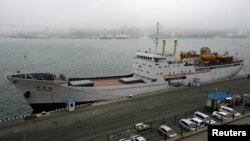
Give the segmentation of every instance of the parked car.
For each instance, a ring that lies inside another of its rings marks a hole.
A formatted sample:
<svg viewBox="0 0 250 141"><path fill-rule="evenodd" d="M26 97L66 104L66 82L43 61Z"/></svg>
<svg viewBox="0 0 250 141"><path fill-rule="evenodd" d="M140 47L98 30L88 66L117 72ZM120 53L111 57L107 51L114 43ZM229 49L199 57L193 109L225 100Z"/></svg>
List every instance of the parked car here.
<svg viewBox="0 0 250 141"><path fill-rule="evenodd" d="M134 125L134 128L138 131L142 131L150 128L151 126L147 124L142 123L138 123Z"/></svg>
<svg viewBox="0 0 250 141"><path fill-rule="evenodd" d="M169 127L165 125L161 125L159 128L159 130L158 130L161 135L165 135L170 138L175 137L173 136L177 136L177 133Z"/></svg>
<svg viewBox="0 0 250 141"><path fill-rule="evenodd" d="M216 121L211 118L207 115L201 112L197 111L194 113L194 117L196 117L202 120L204 124L216 124Z"/></svg>
<svg viewBox="0 0 250 141"><path fill-rule="evenodd" d="M121 139L118 141L132 141L129 139L123 138L125 139Z"/></svg>
<svg viewBox="0 0 250 141"><path fill-rule="evenodd" d="M135 135L131 137L131 141L148 141L142 136L139 135Z"/></svg>
<svg viewBox="0 0 250 141"><path fill-rule="evenodd" d="M197 125L188 119L181 119L180 122L180 126L181 126L185 129L191 131L197 130L196 129Z"/></svg>
<svg viewBox="0 0 250 141"><path fill-rule="evenodd" d="M212 114L212 116L216 117L218 119L224 119L222 120L232 119L232 117L230 116L231 115L225 112L214 111Z"/></svg>
<svg viewBox="0 0 250 141"><path fill-rule="evenodd" d="M236 111L232 108L225 106L220 106L219 111L225 112L231 115L232 116L240 116L241 114L240 113Z"/></svg>
<svg viewBox="0 0 250 141"><path fill-rule="evenodd" d="M188 119L193 122L200 128L204 127L205 126L203 122L204 121L196 117Z"/></svg>

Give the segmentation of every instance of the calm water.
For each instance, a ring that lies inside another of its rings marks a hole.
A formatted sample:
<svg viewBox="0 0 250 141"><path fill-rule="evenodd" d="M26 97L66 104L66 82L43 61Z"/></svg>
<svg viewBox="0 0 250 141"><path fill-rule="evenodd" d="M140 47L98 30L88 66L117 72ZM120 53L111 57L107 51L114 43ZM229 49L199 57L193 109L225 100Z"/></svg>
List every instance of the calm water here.
<svg viewBox="0 0 250 141"><path fill-rule="evenodd" d="M83 77L112 75L131 74L131 67L132 59L135 54L136 50L148 50L150 47L152 51L155 50L154 40L148 39L115 40L75 39L6 39L0 38L0 119L6 117L17 116L30 113L31 109L21 94L18 93L13 86L8 87L4 92L5 87L7 87L9 83L5 77L8 74L15 73L18 69L22 72L48 72L58 74L62 73L69 77ZM248 73L250 70L249 63L250 65L250 39L179 39L178 52L181 50L185 51L190 50L194 50L199 51L200 47L207 46L211 48L212 52L216 52L223 53L227 51L234 55L237 54L245 59L245 66L241 73ZM172 52L173 48L173 40L167 40L167 52ZM24 59L24 55L28 56L27 60Z"/></svg>

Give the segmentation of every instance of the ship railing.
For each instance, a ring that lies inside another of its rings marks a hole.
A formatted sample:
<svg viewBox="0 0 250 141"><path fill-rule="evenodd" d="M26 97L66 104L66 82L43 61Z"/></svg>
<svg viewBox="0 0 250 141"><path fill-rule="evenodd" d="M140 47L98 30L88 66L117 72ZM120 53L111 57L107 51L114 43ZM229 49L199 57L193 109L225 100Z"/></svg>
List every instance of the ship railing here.
<svg viewBox="0 0 250 141"><path fill-rule="evenodd" d="M68 82L66 80L56 79L55 78L55 83L58 84L66 84Z"/></svg>
<svg viewBox="0 0 250 141"><path fill-rule="evenodd" d="M224 68L232 66L237 66L241 65L241 62L236 62L232 64L216 65L212 66L207 66L207 68L211 69L220 68Z"/></svg>

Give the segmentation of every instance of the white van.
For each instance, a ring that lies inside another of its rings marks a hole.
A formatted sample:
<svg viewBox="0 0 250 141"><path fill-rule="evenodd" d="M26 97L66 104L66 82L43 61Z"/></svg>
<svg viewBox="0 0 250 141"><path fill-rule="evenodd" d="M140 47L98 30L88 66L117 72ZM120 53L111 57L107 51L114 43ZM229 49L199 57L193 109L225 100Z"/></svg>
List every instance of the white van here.
<svg viewBox="0 0 250 141"><path fill-rule="evenodd" d="M220 111L225 112L231 115L232 116L240 116L241 114L233 109L229 107L224 106L220 106L219 112Z"/></svg>
<svg viewBox="0 0 250 141"><path fill-rule="evenodd" d="M180 126L181 126L185 129L191 131L195 131L197 127L197 125L189 120L190 119L181 119L180 122Z"/></svg>
<svg viewBox="0 0 250 141"><path fill-rule="evenodd" d="M207 115L201 112L197 111L194 113L194 117L196 117L202 120L204 124L214 124L217 122L215 121Z"/></svg>
<svg viewBox="0 0 250 141"><path fill-rule="evenodd" d="M203 122L204 121L196 117L188 119L193 122L200 128L204 127L205 126Z"/></svg>
<svg viewBox="0 0 250 141"><path fill-rule="evenodd" d="M169 137L170 138L177 136L177 133L169 127L165 125L161 125L159 128L159 132L161 135L165 135Z"/></svg>

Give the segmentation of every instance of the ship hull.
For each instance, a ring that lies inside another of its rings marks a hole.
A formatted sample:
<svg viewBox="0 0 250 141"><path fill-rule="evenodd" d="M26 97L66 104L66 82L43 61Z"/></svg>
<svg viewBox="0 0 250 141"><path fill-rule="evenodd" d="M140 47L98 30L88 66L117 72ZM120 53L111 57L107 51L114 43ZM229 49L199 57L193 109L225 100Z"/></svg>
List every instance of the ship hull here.
<svg viewBox="0 0 250 141"><path fill-rule="evenodd" d="M76 104L81 104L89 102L104 100L109 100L126 97L133 95L133 96L147 93L151 92L155 92L168 89L173 88L170 84L169 80L164 79L153 82L144 83L136 84L132 84L117 86L88 87L73 87L66 84L59 84L53 81L26 79L12 78L7 78L14 83L15 87L19 90L19 93L23 94L35 112L46 111L52 110L58 108L62 108L66 106L66 100L69 98L73 98L76 100ZM240 71L243 66L243 62L242 64L233 65L229 66L223 66L215 68L211 66L203 71L198 71L194 73L184 74L186 79L181 79L177 80L184 84L184 85L193 84L194 78L199 78L202 83L234 76ZM30 95L24 95L29 91Z"/></svg>

